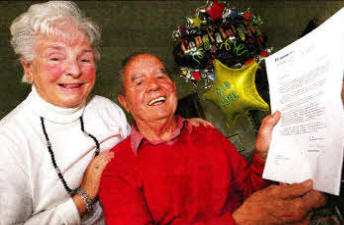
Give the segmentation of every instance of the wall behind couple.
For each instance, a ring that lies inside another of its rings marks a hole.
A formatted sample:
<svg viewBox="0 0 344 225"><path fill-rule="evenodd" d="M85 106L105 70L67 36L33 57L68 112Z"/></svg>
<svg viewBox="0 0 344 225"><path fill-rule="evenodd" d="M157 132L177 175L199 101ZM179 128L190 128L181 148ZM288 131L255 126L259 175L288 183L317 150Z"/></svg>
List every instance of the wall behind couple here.
<svg viewBox="0 0 344 225"><path fill-rule="evenodd" d="M98 64L97 77L94 93L116 100L117 90L119 85L117 76L122 59L132 52L147 51L157 54L166 62L168 68L174 73L179 73L172 58L172 43L171 34L177 27L185 22L185 17L194 15L195 9L205 5L206 1L189 1L185 0L163 1L76 1L82 10L97 23L102 27L101 59ZM232 5L240 12L250 8L252 12L261 16L268 39L268 46L272 46L275 51L298 39L310 20L316 17L320 20L326 19L344 5L344 1L306 0L282 0L278 1L272 0L232 0ZM0 1L0 66L1 70L0 81L0 119L4 116L23 100L30 91L30 86L20 83L22 72L20 64L9 43L10 38L9 27L14 18L26 10L34 2L28 1ZM227 128L223 122L224 118L216 106L209 102L201 101L201 105L205 113L206 118L214 123L225 135L230 136L232 141L241 150L252 149L254 143L256 128L252 121L242 117L242 123L237 132ZM194 92L193 86L176 76L179 98L184 97Z"/></svg>

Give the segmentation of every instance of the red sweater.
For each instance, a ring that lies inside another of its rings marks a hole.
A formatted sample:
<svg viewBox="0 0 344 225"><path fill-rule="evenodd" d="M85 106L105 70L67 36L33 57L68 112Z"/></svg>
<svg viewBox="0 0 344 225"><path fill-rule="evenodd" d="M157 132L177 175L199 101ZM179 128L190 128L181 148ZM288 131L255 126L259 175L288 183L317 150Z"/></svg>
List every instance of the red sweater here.
<svg viewBox="0 0 344 225"><path fill-rule="evenodd" d="M145 138L140 144L137 152L131 148L138 139L133 134L112 149L115 153L115 157L108 165L103 174L100 189L99 197L104 209L105 220L108 225L170 224L174 225L189 224L201 225L210 224L218 225L225 224L236 224L230 214L240 205L242 201L255 191L263 187L266 183L260 178L265 164L254 157L251 165L239 154L231 143L219 132L213 128L205 127L195 127L185 126L176 137L167 142L150 144Z"/></svg>

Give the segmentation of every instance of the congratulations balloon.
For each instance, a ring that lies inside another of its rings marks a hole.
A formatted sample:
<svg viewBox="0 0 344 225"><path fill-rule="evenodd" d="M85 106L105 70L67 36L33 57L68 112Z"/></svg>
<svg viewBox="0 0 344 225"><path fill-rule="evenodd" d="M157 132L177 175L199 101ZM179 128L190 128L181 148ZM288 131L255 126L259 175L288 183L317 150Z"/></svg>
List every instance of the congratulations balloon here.
<svg viewBox="0 0 344 225"><path fill-rule="evenodd" d="M201 96L204 99L209 99L219 106L225 115L229 126L235 126L235 121L238 115L245 113L249 110L254 110L269 111L269 106L260 96L256 88L255 81L255 75L259 66L257 62L255 61L248 65L237 69L229 68L218 60L214 60L215 79L211 88Z"/></svg>
<svg viewBox="0 0 344 225"><path fill-rule="evenodd" d="M199 71L208 69L213 69L213 59L217 59L227 66L231 67L234 66L238 67L244 65L246 61L257 58L260 52L265 51L266 37L261 29L262 22L259 17L253 14L248 10L244 12L239 12L229 7L229 1L225 4L219 3L215 0L208 0L206 8L196 9L196 15L192 17L187 17L187 23L183 26L179 26L177 30L173 32L173 53L175 61L180 67L185 67ZM203 76L201 80L208 81L207 76ZM200 87L204 83L200 82Z"/></svg>

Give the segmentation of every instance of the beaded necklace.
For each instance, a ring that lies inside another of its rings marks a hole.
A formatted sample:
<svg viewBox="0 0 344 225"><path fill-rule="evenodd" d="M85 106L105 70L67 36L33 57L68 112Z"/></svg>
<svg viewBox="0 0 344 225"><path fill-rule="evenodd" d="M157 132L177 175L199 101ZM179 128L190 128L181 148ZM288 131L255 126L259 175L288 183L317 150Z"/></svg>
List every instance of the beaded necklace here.
<svg viewBox="0 0 344 225"><path fill-rule="evenodd" d="M46 130L44 119L43 117L40 117L42 129L46 140L47 148L51 158L52 163L59 178L63 185L66 190L71 196L77 193L78 189L71 189L68 185L61 172L57 164L50 140L48 134ZM84 125L83 118L82 116L79 118L81 127L81 131L86 134L94 141L96 146L96 150L94 156L95 157L99 154L100 150L100 145L97 139L93 135L89 133L84 130Z"/></svg>

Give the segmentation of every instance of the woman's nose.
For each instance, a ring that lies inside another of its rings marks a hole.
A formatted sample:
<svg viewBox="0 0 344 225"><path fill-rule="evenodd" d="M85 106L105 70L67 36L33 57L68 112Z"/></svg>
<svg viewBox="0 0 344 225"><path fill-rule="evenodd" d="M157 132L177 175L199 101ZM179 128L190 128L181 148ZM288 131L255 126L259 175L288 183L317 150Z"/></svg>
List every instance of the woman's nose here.
<svg viewBox="0 0 344 225"><path fill-rule="evenodd" d="M74 77L74 78L78 78L81 74L81 70L80 68L77 60L70 60L68 63L66 70L67 74Z"/></svg>

